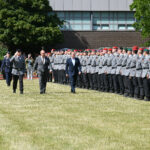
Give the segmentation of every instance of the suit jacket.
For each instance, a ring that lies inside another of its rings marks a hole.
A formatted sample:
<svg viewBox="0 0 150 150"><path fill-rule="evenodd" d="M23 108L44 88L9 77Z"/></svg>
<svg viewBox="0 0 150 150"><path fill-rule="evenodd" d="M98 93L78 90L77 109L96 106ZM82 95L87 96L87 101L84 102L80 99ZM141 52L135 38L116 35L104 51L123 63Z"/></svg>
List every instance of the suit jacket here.
<svg viewBox="0 0 150 150"><path fill-rule="evenodd" d="M68 60L67 58L66 67L66 74L69 74L69 76L74 76L78 75L78 72L81 72L81 68L80 61L78 58L75 58L75 65L73 65L72 60L70 57Z"/></svg>
<svg viewBox="0 0 150 150"><path fill-rule="evenodd" d="M36 59L35 63L34 64L34 68L33 66L34 71L37 70L37 72L39 75L45 73L50 72L48 71L53 69L52 68L50 61L48 57L45 57L45 62L44 64L41 58L41 56L38 56Z"/></svg>

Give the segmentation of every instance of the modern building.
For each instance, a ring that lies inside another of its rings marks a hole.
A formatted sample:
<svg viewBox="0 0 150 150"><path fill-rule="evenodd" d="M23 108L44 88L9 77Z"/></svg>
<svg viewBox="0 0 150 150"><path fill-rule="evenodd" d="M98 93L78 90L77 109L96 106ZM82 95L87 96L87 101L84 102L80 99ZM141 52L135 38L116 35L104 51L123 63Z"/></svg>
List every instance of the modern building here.
<svg viewBox="0 0 150 150"><path fill-rule="evenodd" d="M64 43L57 45L57 48L63 47L72 48L96 48L108 46L115 46L113 45L122 46L126 46L141 45L142 43L141 34L136 32L132 25L136 21L134 17L134 12L130 11L130 6L133 0L50 0L50 4L55 12L61 20L64 20L65 22L61 29L63 33L64 37Z"/></svg>

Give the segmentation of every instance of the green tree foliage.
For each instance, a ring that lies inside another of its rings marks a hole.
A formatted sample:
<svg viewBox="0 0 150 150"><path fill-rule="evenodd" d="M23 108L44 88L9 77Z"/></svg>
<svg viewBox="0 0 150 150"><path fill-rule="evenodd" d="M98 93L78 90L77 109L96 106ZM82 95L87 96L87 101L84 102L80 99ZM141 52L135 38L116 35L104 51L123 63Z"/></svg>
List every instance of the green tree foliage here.
<svg viewBox="0 0 150 150"><path fill-rule="evenodd" d="M134 26L137 31L141 31L143 37L149 39L150 37L150 0L134 0L130 7L131 10L135 11L135 17L137 21L138 22L135 22L133 26ZM150 45L150 40L147 40L146 45Z"/></svg>
<svg viewBox="0 0 150 150"><path fill-rule="evenodd" d="M48 0L0 0L0 40L3 44L7 45L10 50L15 50L13 49L20 48L25 50L30 49L34 49L35 51L37 47L39 49L43 46L49 45L53 45L62 41L62 34L59 28L62 24L62 23L58 18L56 15L52 15L52 9L49 5L49 4Z"/></svg>

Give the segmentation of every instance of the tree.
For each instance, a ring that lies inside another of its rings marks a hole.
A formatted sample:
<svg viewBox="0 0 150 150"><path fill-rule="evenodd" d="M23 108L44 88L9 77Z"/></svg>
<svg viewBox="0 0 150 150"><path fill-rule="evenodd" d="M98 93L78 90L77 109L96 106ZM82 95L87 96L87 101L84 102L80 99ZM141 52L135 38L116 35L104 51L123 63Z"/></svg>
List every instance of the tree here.
<svg viewBox="0 0 150 150"><path fill-rule="evenodd" d="M149 41L150 35L150 0L134 0L130 7L131 10L134 11L135 11L135 17L137 21L132 25L135 27L136 31L140 31L143 37L144 38L148 39L146 43L144 44L148 46L150 45L150 39Z"/></svg>
<svg viewBox="0 0 150 150"><path fill-rule="evenodd" d="M62 34L59 27L62 25L62 21L60 21L56 15L52 15L52 9L49 5L49 1L47 0L0 0L0 42L1 42L6 45L9 49L13 51L17 48L22 48L20 49L26 50L30 49L39 50L42 46L53 45L62 41L63 40L62 35Z"/></svg>

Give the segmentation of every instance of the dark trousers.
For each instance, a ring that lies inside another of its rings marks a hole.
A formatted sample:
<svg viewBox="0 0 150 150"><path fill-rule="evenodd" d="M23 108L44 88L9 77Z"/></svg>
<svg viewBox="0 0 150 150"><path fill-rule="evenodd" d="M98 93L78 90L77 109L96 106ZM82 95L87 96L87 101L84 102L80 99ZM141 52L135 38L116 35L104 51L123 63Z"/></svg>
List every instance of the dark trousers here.
<svg viewBox="0 0 150 150"><path fill-rule="evenodd" d="M139 88L138 79L136 77L132 77L132 81L134 88L134 96L138 98L139 96L139 91L140 93Z"/></svg>
<svg viewBox="0 0 150 150"><path fill-rule="evenodd" d="M120 75L117 75L118 82L120 91L120 94L124 94L124 89L123 76L119 74Z"/></svg>
<svg viewBox="0 0 150 150"><path fill-rule="evenodd" d="M47 73L42 73L38 75L39 79L40 92L43 93L47 92L46 91L47 77Z"/></svg>
<svg viewBox="0 0 150 150"><path fill-rule="evenodd" d="M82 74L83 78L83 87L89 89L89 85L88 74L86 73L84 73Z"/></svg>
<svg viewBox="0 0 150 150"><path fill-rule="evenodd" d="M71 87L71 91L74 92L75 92L75 88L78 75L69 75L69 79Z"/></svg>
<svg viewBox="0 0 150 150"><path fill-rule="evenodd" d="M98 89L98 73L94 73L93 75L92 73L92 77L93 89L96 90Z"/></svg>
<svg viewBox="0 0 150 150"><path fill-rule="evenodd" d="M144 91L146 98L149 98L150 100L150 79L147 79L146 77L144 78L143 79L143 83Z"/></svg>
<svg viewBox="0 0 150 150"><path fill-rule="evenodd" d="M90 73L88 73L88 79L90 87L88 88L92 89L93 87L92 78L92 74Z"/></svg>
<svg viewBox="0 0 150 150"><path fill-rule="evenodd" d="M129 95L128 82L128 76L123 76L123 80L124 88L124 93L128 96Z"/></svg>
<svg viewBox="0 0 150 150"><path fill-rule="evenodd" d="M105 90L104 85L104 74L100 74L100 83L101 89L99 90L104 91Z"/></svg>
<svg viewBox="0 0 150 150"><path fill-rule="evenodd" d="M110 92L114 92L113 82L112 75L110 74L108 74L109 86L109 88Z"/></svg>
<svg viewBox="0 0 150 150"><path fill-rule="evenodd" d="M104 91L107 92L109 91L109 84L108 75L107 74L103 74L104 80Z"/></svg>
<svg viewBox="0 0 150 150"><path fill-rule="evenodd" d="M47 80L48 82L52 82L52 73L48 73Z"/></svg>
<svg viewBox="0 0 150 150"><path fill-rule="evenodd" d="M54 78L54 82L57 83L58 83L58 70L54 70L53 72Z"/></svg>
<svg viewBox="0 0 150 150"><path fill-rule="evenodd" d="M114 91L116 93L120 93L119 85L117 76L118 75L114 74L112 76L113 81Z"/></svg>
<svg viewBox="0 0 150 150"><path fill-rule="evenodd" d="M23 88L23 76L25 75L13 75L13 90L16 91L17 87L18 80L19 80L19 84L20 90L22 93L24 89Z"/></svg>
<svg viewBox="0 0 150 150"><path fill-rule="evenodd" d="M129 91L128 95L131 97L135 96L134 95L134 89L132 77L128 77L127 82Z"/></svg>
<svg viewBox="0 0 150 150"><path fill-rule="evenodd" d="M12 78L12 76L11 72L5 72L6 79L6 83L9 87L10 86Z"/></svg>
<svg viewBox="0 0 150 150"><path fill-rule="evenodd" d="M143 99L145 94L144 93L143 80L143 79L139 77L140 78L137 78L139 90L139 97Z"/></svg>

